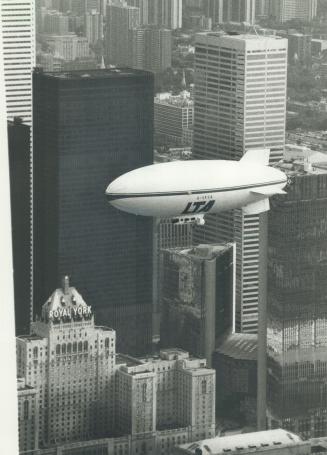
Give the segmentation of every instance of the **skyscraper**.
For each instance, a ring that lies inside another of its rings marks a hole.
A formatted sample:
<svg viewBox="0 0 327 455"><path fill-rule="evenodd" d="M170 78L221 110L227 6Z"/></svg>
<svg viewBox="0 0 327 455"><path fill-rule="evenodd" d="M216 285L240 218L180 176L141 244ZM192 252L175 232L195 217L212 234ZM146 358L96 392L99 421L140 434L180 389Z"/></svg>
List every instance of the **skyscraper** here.
<svg viewBox="0 0 327 455"><path fill-rule="evenodd" d="M182 22L183 0L149 0L149 23L165 27L173 30L178 29L182 27Z"/></svg>
<svg viewBox="0 0 327 455"><path fill-rule="evenodd" d="M312 162L294 161L293 165L288 162L285 167L292 182L285 197L275 197L272 202L272 208L268 216L268 272L267 329L268 383L268 423L270 427L282 427L300 434L306 438L327 435L327 389L326 382L327 360L327 312L326 307L327 285L327 255L326 251L327 239L326 221L327 217L327 160L323 154Z"/></svg>
<svg viewBox="0 0 327 455"><path fill-rule="evenodd" d="M246 22L252 24L255 22L255 16L256 0L205 0L204 3L205 13L207 17L211 17L214 23L235 22Z"/></svg>
<svg viewBox="0 0 327 455"><path fill-rule="evenodd" d="M0 106L3 106L0 110L0 176L1 186L0 199L1 211L3 219L1 226L0 246L2 261L2 271L0 275L0 283L4 300L3 305L4 310L0 322L0 352L5 361L6 365L0 376L0 386L10 400L10 404L5 411L0 413L0 435L2 447L5 447L8 453L18 453L18 405L16 385L15 341L14 337L15 331L14 297L12 236L11 227L10 180L8 149L7 122L5 108L5 89L4 66L2 39L2 23L0 20Z"/></svg>
<svg viewBox="0 0 327 455"><path fill-rule="evenodd" d="M162 281L161 304L162 309L161 330L161 345L165 347L178 346L197 356L205 357L210 367L212 363L212 356L216 346L216 340L233 327L234 270L234 246L230 243L220 245L200 245L194 248L175 248L162 250Z"/></svg>
<svg viewBox="0 0 327 455"><path fill-rule="evenodd" d="M155 0L127 0L127 4L131 6L133 6L139 8L140 12L140 25L147 25L150 23L149 20L149 12L150 4Z"/></svg>
<svg viewBox="0 0 327 455"><path fill-rule="evenodd" d="M129 215L116 210L107 204L104 193L108 184L120 175L132 169L153 163L153 77L150 73L128 69L76 71L64 73L49 73L35 72L34 77L35 135L34 148L35 252L35 309L39 308L63 274L70 274L88 302L93 306L100 321L116 329L121 340L118 348L132 354L147 351L151 340L152 296L152 220Z"/></svg>
<svg viewBox="0 0 327 455"><path fill-rule="evenodd" d="M29 333L29 327L31 319L31 307L29 298L31 283L31 254L32 250L30 242L31 238L31 208L30 203L31 199L30 170L30 126L21 123L21 119L16 117L13 122L8 121L8 140L11 190L11 211L13 250L14 275L15 297L15 320L16 334L25 334Z"/></svg>
<svg viewBox="0 0 327 455"><path fill-rule="evenodd" d="M102 14L98 13L97 10L91 10L91 11L85 14L85 35L87 39L90 44L94 44L96 43L103 38L103 18Z"/></svg>
<svg viewBox="0 0 327 455"><path fill-rule="evenodd" d="M251 148L265 147L271 149L271 162L278 161L283 153L285 133L287 63L287 40L273 37L258 37L254 35L246 35L220 36L214 33L197 34L195 46L194 145L193 159L240 159L245 151ZM259 215L245 216L240 209L235 211L207 217L206 226L197 228L194 237L196 243L215 243L236 240L236 330L249 333L257 333L260 259Z"/></svg>
<svg viewBox="0 0 327 455"><path fill-rule="evenodd" d="M139 8L134 7L123 4L124 5L108 5L107 10L107 22L106 45L106 51L108 60L110 64L128 66L130 62L130 56L129 33L130 29L137 28L140 24L140 12Z"/></svg>
<svg viewBox="0 0 327 455"><path fill-rule="evenodd" d="M8 120L12 120L16 116L21 117L25 123L30 125L32 120L32 71L35 64L35 27L34 23L35 9L34 0L7 0L0 3L0 19L2 23L2 35L3 39L2 48L4 64L4 74L6 86L6 96L7 116Z"/></svg>
<svg viewBox="0 0 327 455"><path fill-rule="evenodd" d="M134 68L148 70L157 73L161 72L171 67L172 49L172 39L171 30L155 26L140 27L129 30L129 56L128 65Z"/></svg>
<svg viewBox="0 0 327 455"><path fill-rule="evenodd" d="M274 0L270 1L269 8L270 15L274 17L277 21L282 23L292 19L298 19L302 20L306 22L310 22L317 14L317 0Z"/></svg>

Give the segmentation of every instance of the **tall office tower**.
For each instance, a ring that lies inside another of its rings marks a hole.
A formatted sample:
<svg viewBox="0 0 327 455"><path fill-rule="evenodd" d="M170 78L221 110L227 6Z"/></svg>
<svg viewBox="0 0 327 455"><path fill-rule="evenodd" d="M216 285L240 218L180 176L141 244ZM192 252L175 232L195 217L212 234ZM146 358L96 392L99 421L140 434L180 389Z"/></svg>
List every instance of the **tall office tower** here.
<svg viewBox="0 0 327 455"><path fill-rule="evenodd" d="M212 19L213 23L238 22L244 22L254 24L255 20L255 14L256 0L205 0L204 5L205 10L205 14Z"/></svg>
<svg viewBox="0 0 327 455"><path fill-rule="evenodd" d="M309 34L293 33L287 35L288 41L288 59L291 64L299 63L306 66L311 67L312 60L311 47L312 35Z"/></svg>
<svg viewBox="0 0 327 455"><path fill-rule="evenodd" d="M30 268L31 250L30 238L31 226L31 208L30 203L31 197L30 174L30 126L22 124L21 119L16 117L13 122L8 121L8 140L11 192L11 211L14 273L15 303L15 320L16 334L19 335L29 333L29 327L32 316L32 311L29 299L31 284Z"/></svg>
<svg viewBox="0 0 327 455"><path fill-rule="evenodd" d="M87 304L77 290L69 285L69 280L65 276L61 288L57 289L45 302L39 319L32 324L31 335L17 337L17 362L18 376L25 379L26 384L38 390L37 401L38 419L39 439L38 443L40 447L76 440L82 440L108 436L113 432L114 407L115 343L115 330L103 326L99 327L95 326L93 308Z"/></svg>
<svg viewBox="0 0 327 455"><path fill-rule="evenodd" d="M183 5L182 0L158 0L158 24L173 30L178 29L182 27L182 9Z"/></svg>
<svg viewBox="0 0 327 455"><path fill-rule="evenodd" d="M38 389L26 384L25 378L17 378L18 411L19 433L19 451L22 452L37 449L38 445L39 432L38 429L39 422L38 411Z"/></svg>
<svg viewBox="0 0 327 455"><path fill-rule="evenodd" d="M257 380L257 352L258 338L257 334L231 333L219 341L213 356L213 367L216 371L216 385L218 392L216 402L216 416L222 419L231 419L237 422L241 425L245 425L255 426L256 422Z"/></svg>
<svg viewBox="0 0 327 455"><path fill-rule="evenodd" d="M148 70L157 73L161 72L171 67L172 47L172 39L171 30L157 27L156 26L152 27L148 26L149 27L142 27L134 28L129 31L129 66L134 68Z"/></svg>
<svg viewBox="0 0 327 455"><path fill-rule="evenodd" d="M184 131L193 127L194 117L194 102L190 97L190 93L186 91L182 91L179 95L173 95L169 93L158 94L154 100L154 118L155 134L159 140L165 141L174 145L183 145Z"/></svg>
<svg viewBox="0 0 327 455"><path fill-rule="evenodd" d="M108 184L120 175L130 170L153 163L153 74L136 70L110 69L104 70L75 71L64 73L46 73L38 72L34 74L35 139L34 143L35 167L34 171L35 227L35 308L39 307L57 283L60 276L66 273L71 275L88 302L93 305L100 321L117 329L120 339L119 350L132 353L147 352L151 338L152 298L152 219L129 215L110 207L105 198L105 190Z"/></svg>
<svg viewBox="0 0 327 455"><path fill-rule="evenodd" d="M216 340L233 327L234 287L234 246L230 243L220 245L200 245L194 248L178 248L162 250L162 281L161 304L162 312L160 341L162 347L177 346L187 350L194 355L206 358L210 367L212 363L212 356L216 346Z"/></svg>
<svg viewBox="0 0 327 455"><path fill-rule="evenodd" d="M8 120L12 120L16 116L21 117L25 123L30 125L32 120L32 71L35 64L35 32L34 23L35 7L34 0L8 0L0 2L0 19L2 23L2 31L5 85L6 95L7 116Z"/></svg>
<svg viewBox="0 0 327 455"><path fill-rule="evenodd" d="M13 259L12 236L10 189L10 172L7 127L7 114L4 108L5 104L5 93L4 60L2 38L2 21L0 21L0 105L2 108L0 110L0 179L1 183L0 202L2 219L1 228L0 245L2 266L1 267L0 282L3 298L3 313L0 319L0 352L3 359L5 359L5 366L2 370L0 377L0 387L10 402L5 411L0 413L0 438L2 447L9 453L17 454L19 449L18 446L18 406L16 382L15 341L14 287L13 274Z"/></svg>
<svg viewBox="0 0 327 455"><path fill-rule="evenodd" d="M114 5L109 5L107 8L107 20L106 47L107 57L110 64L128 66L130 61L129 44L129 30L138 27L140 23L140 12L139 8L125 5L118 6Z"/></svg>
<svg viewBox="0 0 327 455"><path fill-rule="evenodd" d="M172 30L182 28L182 22L183 0L151 0L148 7L149 15L149 24L153 24L165 27Z"/></svg>
<svg viewBox="0 0 327 455"><path fill-rule="evenodd" d="M90 44L95 44L99 41L103 39L103 16L95 10L90 11L92 12L86 13L85 18L85 35L87 39Z"/></svg>
<svg viewBox="0 0 327 455"><path fill-rule="evenodd" d="M295 161L293 165L285 164L292 182L284 198L274 197L268 219L268 287L267 316L268 396L268 422L270 427L280 427L291 429L305 437L319 437L327 434L327 389L326 382L327 360L327 311L326 306L327 284L327 254L326 250L327 240L327 165L325 156L318 156L318 160L311 162Z"/></svg>
<svg viewBox="0 0 327 455"><path fill-rule="evenodd" d="M251 35L220 36L214 33L197 34L195 46L195 70L194 159L240 159L245 151L252 148L264 147L271 149L271 162L277 161L282 157L285 137L286 92L287 72L287 40L274 37L259 37ZM260 256L264 251L260 249L259 226L259 215L244 216L241 209L216 215L207 216L206 226L196 229L194 237L196 243L215 243L236 240L236 330L249 333L257 333L259 286Z"/></svg>
<svg viewBox="0 0 327 455"><path fill-rule="evenodd" d="M43 32L49 34L63 35L68 34L69 28L69 18L65 15L56 11L50 11L44 16L43 25Z"/></svg>
<svg viewBox="0 0 327 455"><path fill-rule="evenodd" d="M277 21L282 23L288 21L292 19L297 19L302 20L306 22L310 22L317 14L317 0L274 0L270 1L269 8L270 15L276 19Z"/></svg>
<svg viewBox="0 0 327 455"><path fill-rule="evenodd" d="M132 6L139 8L140 12L140 25L147 25L150 23L149 20L149 3L155 1L153 0L127 0L127 5Z"/></svg>
<svg viewBox="0 0 327 455"><path fill-rule="evenodd" d="M148 29L146 33L145 48L145 65L144 69L158 73L164 71L172 66L172 34L171 30L160 27L158 28L152 28Z"/></svg>
<svg viewBox="0 0 327 455"><path fill-rule="evenodd" d="M256 18L263 18L268 16L269 12L269 4L270 0L256 0L255 10L255 14Z"/></svg>

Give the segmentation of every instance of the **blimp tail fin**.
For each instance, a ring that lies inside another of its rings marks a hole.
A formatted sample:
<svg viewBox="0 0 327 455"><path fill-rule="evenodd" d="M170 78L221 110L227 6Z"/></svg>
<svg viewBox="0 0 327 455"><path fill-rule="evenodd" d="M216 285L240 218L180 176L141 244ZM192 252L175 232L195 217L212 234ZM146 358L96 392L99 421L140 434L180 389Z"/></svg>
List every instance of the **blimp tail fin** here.
<svg viewBox="0 0 327 455"><path fill-rule="evenodd" d="M264 148L260 149L258 148L256 149L249 149L243 156L240 160L241 163L250 164L258 164L268 166L269 162L270 153L270 149Z"/></svg>
<svg viewBox="0 0 327 455"><path fill-rule="evenodd" d="M249 215L253 215L268 211L270 208L269 200L270 199L266 198L261 200L247 205L242 208L244 214Z"/></svg>

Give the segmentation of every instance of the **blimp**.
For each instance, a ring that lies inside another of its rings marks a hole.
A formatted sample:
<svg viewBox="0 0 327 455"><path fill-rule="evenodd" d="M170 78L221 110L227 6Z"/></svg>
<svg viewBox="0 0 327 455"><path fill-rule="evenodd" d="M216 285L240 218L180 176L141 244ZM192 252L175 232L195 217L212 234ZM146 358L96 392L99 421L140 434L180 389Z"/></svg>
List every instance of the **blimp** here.
<svg viewBox="0 0 327 455"><path fill-rule="evenodd" d="M172 223L184 224L191 223L202 225L206 214L215 214L226 210L242 208L245 214L252 215L261 213L269 210L269 197L278 194L285 194L284 188L287 184L287 177L283 172L269 165L270 149L252 149L247 151L239 161L219 160L202 160L176 161L151 165L139 168L126 173L114 180L106 189L106 196L110 204L120 210L136 215L171 218Z"/></svg>

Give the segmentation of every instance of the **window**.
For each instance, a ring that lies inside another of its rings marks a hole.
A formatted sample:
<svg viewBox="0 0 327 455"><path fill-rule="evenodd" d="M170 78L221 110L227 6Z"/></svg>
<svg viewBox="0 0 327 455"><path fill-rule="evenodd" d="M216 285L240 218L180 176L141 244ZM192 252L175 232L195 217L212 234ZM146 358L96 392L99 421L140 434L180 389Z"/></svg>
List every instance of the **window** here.
<svg viewBox="0 0 327 455"><path fill-rule="evenodd" d="M206 394L207 392L207 381L204 379L201 384L202 394Z"/></svg>
<svg viewBox="0 0 327 455"><path fill-rule="evenodd" d="M29 417L29 402L30 401L26 400L24 402L24 420L27 420Z"/></svg>
<svg viewBox="0 0 327 455"><path fill-rule="evenodd" d="M147 385L145 382L142 386L142 401L145 402L146 402L147 394Z"/></svg>

